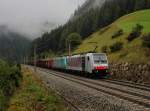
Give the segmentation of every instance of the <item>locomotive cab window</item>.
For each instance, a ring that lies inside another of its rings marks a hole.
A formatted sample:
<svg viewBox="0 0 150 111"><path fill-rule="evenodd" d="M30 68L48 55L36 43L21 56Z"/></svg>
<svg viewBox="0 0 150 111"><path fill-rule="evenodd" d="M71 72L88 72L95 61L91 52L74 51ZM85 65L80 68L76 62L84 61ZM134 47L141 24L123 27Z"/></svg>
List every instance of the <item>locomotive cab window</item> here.
<svg viewBox="0 0 150 111"><path fill-rule="evenodd" d="M94 63L97 64L106 64L107 62L107 58L105 54L93 54Z"/></svg>

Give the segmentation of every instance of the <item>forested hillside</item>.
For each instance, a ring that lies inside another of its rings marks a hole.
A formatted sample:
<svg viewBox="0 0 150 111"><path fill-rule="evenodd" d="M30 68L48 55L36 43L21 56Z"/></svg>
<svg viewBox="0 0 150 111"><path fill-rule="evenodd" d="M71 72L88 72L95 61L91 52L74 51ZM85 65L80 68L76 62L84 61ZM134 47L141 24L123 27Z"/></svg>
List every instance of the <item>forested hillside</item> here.
<svg viewBox="0 0 150 111"><path fill-rule="evenodd" d="M80 16L81 16L88 11L93 8L99 7L97 8L99 8L104 4L106 0L86 0L84 4L80 7L78 7L78 8L74 13L74 14L73 18L70 19L75 19L79 17ZM108 1L109 0L107 0L107 1Z"/></svg>
<svg viewBox="0 0 150 111"><path fill-rule="evenodd" d="M38 55L43 55L42 53L48 52L63 53L67 50L66 49L68 42L68 37L70 34L75 32L81 35L81 39L83 40L93 33L94 32L110 24L117 19L122 16L129 13L133 12L137 10L146 9L150 8L150 1L148 0L107 0L101 5L103 6L96 6L92 8L87 8L90 7L90 4L94 4L95 0L89 0L86 3L75 12L75 16L80 15L75 19L71 18L65 25L61 26L58 27L50 32L45 33L39 38L34 41L32 45L35 45L35 43L37 47L37 51ZM82 10L82 9L84 9L83 13ZM78 14L81 13L83 14Z"/></svg>
<svg viewBox="0 0 150 111"><path fill-rule="evenodd" d="M118 20L104 28L91 35L85 40L82 43L74 52L75 53L87 52L92 51L94 50L97 45L96 53L97 52L103 52L107 53L109 58L110 62L122 62L127 61L125 62L142 63L150 63L150 18L150 9L145 10L139 11L138 11L124 16L118 19ZM92 43L98 43L96 44L90 44Z"/></svg>
<svg viewBox="0 0 150 111"><path fill-rule="evenodd" d="M6 59L10 61L13 61L20 62L22 58L27 52L30 44L30 40L27 39L23 36L14 32L9 31L5 26L1 26L0 29L0 58Z"/></svg>

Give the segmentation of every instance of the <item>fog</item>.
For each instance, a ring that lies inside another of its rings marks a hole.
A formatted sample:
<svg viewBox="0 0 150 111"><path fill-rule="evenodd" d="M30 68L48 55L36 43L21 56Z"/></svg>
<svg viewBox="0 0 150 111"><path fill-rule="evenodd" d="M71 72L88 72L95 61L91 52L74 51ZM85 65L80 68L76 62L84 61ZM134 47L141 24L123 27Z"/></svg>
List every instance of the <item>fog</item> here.
<svg viewBox="0 0 150 111"><path fill-rule="evenodd" d="M102 4L107 0L95 0L94 4L93 5L94 7L99 6L99 7L103 5Z"/></svg>
<svg viewBox="0 0 150 111"><path fill-rule="evenodd" d="M65 23L70 17L72 13L73 15L74 10L78 8L78 6L82 5L83 4L85 0L0 0L0 26L2 26L6 25L10 30L18 32L22 34L24 34L30 38L36 38L40 36L43 32L48 31L49 31L57 26Z"/></svg>

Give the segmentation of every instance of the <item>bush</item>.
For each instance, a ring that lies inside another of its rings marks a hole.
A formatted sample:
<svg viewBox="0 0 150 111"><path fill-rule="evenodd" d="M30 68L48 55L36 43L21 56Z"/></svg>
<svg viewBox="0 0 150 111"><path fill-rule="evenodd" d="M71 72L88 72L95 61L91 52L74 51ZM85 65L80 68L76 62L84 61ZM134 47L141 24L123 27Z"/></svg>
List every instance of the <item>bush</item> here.
<svg viewBox="0 0 150 111"><path fill-rule="evenodd" d="M4 111L5 110L6 102L3 92L2 92L0 88L0 111Z"/></svg>
<svg viewBox="0 0 150 111"><path fill-rule="evenodd" d="M119 36L123 35L123 30L121 29L119 30L112 35L112 39L115 38L119 37Z"/></svg>
<svg viewBox="0 0 150 111"><path fill-rule="evenodd" d="M110 47L110 51L112 52L116 52L122 49L123 47L123 43L121 42L117 42L115 43L111 46Z"/></svg>
<svg viewBox="0 0 150 111"><path fill-rule="evenodd" d="M147 35L143 36L142 40L143 38L143 46L146 47L150 48L150 33Z"/></svg>
<svg viewBox="0 0 150 111"><path fill-rule="evenodd" d="M109 48L107 47L109 46L103 46L101 49L102 52L104 53L108 53Z"/></svg>
<svg viewBox="0 0 150 111"><path fill-rule="evenodd" d="M77 47L77 46L81 44L82 40L82 36L81 38L80 34L76 33L72 33L68 35L67 40L68 45L70 42L71 46L71 49L73 49Z"/></svg>
<svg viewBox="0 0 150 111"><path fill-rule="evenodd" d="M16 66L9 65L9 64L4 61L0 60L0 100L1 98L0 102L3 102L0 104L0 108L2 108L6 107L4 105L8 102L9 98L13 93L17 86L18 87L20 83L20 81L22 77L20 69ZM0 109L0 111L3 110L1 109Z"/></svg>
<svg viewBox="0 0 150 111"><path fill-rule="evenodd" d="M143 28L143 26L139 24L137 24L136 27L133 28L132 31L127 38L127 39L129 42L140 36L142 32Z"/></svg>

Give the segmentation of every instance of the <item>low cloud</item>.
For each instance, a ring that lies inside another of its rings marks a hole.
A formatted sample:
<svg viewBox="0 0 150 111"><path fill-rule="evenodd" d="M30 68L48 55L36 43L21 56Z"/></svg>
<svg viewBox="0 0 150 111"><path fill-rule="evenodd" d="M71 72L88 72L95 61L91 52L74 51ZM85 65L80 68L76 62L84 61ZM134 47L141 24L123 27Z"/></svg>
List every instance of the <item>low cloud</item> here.
<svg viewBox="0 0 150 111"><path fill-rule="evenodd" d="M0 0L0 25L6 25L12 30L18 32L22 34L26 34L28 37L33 38L39 37L43 32L48 31L49 31L59 25L64 24L70 17L72 13L73 15L74 10L86 0Z"/></svg>

